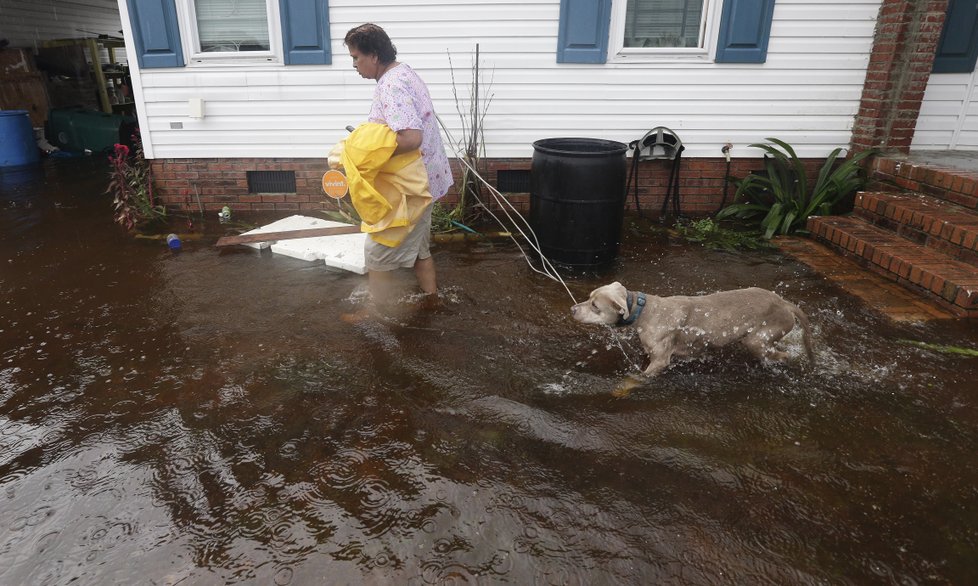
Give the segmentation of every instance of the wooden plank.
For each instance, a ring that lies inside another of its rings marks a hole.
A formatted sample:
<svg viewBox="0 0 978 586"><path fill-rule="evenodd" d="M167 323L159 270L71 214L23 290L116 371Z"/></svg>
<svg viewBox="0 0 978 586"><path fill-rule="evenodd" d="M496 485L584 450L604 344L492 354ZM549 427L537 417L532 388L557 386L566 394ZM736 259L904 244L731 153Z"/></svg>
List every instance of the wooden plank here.
<svg viewBox="0 0 978 586"><path fill-rule="evenodd" d="M243 244L313 237L361 233L360 226L350 226L318 228L285 231L243 234L235 236L226 236L219 239L215 245L219 247Z"/></svg>
<svg viewBox="0 0 978 586"><path fill-rule="evenodd" d="M111 114L112 112L112 107L107 90L107 83L101 65L101 59L98 45L96 39L90 38L85 41L89 51L92 65L99 93L102 111Z"/></svg>

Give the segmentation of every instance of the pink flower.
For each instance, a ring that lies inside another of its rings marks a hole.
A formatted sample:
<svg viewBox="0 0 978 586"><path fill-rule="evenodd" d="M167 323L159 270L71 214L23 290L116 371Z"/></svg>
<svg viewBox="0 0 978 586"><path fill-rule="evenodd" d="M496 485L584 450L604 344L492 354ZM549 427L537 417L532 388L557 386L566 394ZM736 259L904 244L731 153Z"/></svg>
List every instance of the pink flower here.
<svg viewBox="0 0 978 586"><path fill-rule="evenodd" d="M120 157L127 157L129 154L129 148L125 145L116 143L114 147L116 155Z"/></svg>

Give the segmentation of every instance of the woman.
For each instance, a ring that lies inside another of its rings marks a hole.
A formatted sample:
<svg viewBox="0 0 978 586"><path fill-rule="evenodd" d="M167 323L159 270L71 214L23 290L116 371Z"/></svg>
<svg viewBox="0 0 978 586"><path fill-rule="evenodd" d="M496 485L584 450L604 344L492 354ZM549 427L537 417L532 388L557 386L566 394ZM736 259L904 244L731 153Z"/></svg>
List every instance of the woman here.
<svg viewBox="0 0 978 586"><path fill-rule="evenodd" d="M429 190L434 201L444 196L454 182L442 141L429 92L421 78L407 65L396 61L396 49L385 31L375 24L367 23L351 29L343 40L352 58L354 67L361 76L377 82L368 121L385 124L397 134L397 145L394 155L420 148L429 179ZM387 286L390 271L399 268L413 268L421 290L428 295L437 293L435 266L430 254L431 210L430 205L409 236L397 248L389 248L367 239L366 250L366 263L371 292L375 295Z"/></svg>

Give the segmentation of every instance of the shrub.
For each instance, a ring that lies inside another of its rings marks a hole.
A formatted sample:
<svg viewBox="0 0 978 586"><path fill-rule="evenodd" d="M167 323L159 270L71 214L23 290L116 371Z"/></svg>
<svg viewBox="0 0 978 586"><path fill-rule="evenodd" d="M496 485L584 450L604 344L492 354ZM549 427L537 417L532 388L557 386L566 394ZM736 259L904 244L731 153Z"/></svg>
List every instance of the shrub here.
<svg viewBox="0 0 978 586"><path fill-rule="evenodd" d="M832 151L818 173L815 183L810 190L802 162L789 144L774 138L768 138L769 143L749 145L765 150L765 172L748 176L735 182L737 186L734 203L717 213L717 219L734 217L761 226L765 240L776 234L805 233L804 226L810 215L829 215L835 212L840 204L865 185L866 179L860 164L864 159L875 154L875 150L863 151L837 165L837 160L844 149L838 147Z"/></svg>
<svg viewBox="0 0 978 586"><path fill-rule="evenodd" d="M132 137L134 146L132 151L124 144L115 144L113 153L108 156L111 167L109 184L105 193L113 194L114 216L116 222L131 230L138 224L165 217L166 211L164 206L156 205L153 193L151 171L143 153L141 142L137 131Z"/></svg>

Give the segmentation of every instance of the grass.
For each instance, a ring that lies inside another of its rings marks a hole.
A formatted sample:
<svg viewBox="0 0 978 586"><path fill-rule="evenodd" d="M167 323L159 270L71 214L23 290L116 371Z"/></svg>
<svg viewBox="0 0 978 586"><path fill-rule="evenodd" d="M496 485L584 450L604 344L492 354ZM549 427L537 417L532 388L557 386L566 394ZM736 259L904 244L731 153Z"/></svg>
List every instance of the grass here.
<svg viewBox="0 0 978 586"><path fill-rule="evenodd" d="M978 357L978 350L970 348L948 345L943 345L933 344L915 340L901 339L900 343L913 346L927 350L941 353L972 357Z"/></svg>
<svg viewBox="0 0 978 586"><path fill-rule="evenodd" d="M707 218L695 221L687 220L681 220L675 228L680 237L688 241L701 244L709 248L729 251L738 250L748 250L769 249L775 247L767 241L759 230L742 230L725 228L713 219Z"/></svg>

